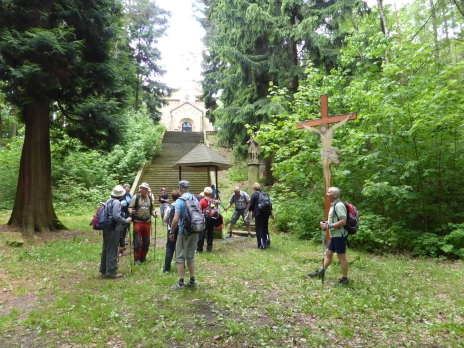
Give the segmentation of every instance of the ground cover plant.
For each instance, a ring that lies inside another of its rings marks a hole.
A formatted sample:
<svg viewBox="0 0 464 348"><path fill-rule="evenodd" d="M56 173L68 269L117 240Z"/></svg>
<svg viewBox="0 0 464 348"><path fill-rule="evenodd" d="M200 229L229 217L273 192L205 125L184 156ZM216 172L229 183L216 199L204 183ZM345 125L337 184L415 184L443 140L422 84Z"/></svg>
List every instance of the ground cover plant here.
<svg viewBox="0 0 464 348"><path fill-rule="evenodd" d="M306 262L300 256L307 251L319 252L320 246L282 234L272 234L272 247L265 251L257 250L254 239L236 237L233 241L215 241L213 253L196 254L198 288L174 291L170 287L177 281L176 273L163 274L161 269L164 258L164 233L158 223L156 260L134 269L131 275L127 256L121 258L119 266L125 277L116 281L99 278L98 268L101 238L97 232L87 229L87 215L77 217L64 217L62 221L73 229L67 232L27 234L25 246L18 248L0 245L0 342L7 347L23 346L32 347L196 347L277 347L339 346L388 347L459 347L464 339L464 301L462 294L464 271L461 261L442 261L410 258L406 255L377 256L360 253L350 267L351 285L345 288L332 288L340 273L338 265L333 265L327 273L325 285L304 275L318 268L319 262ZM148 255L153 261L153 248Z"/></svg>

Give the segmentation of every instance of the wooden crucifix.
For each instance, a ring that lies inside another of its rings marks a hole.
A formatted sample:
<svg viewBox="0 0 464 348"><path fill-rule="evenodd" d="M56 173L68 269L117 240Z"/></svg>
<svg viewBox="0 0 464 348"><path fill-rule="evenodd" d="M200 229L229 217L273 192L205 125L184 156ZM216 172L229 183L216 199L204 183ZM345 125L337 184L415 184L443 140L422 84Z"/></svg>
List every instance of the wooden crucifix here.
<svg viewBox="0 0 464 348"><path fill-rule="evenodd" d="M322 143L321 153L324 179L324 193L332 186L331 163L338 164L338 148L332 146L333 136L334 130L345 124L349 120L357 119L357 113L352 113L329 117L328 114L328 97L326 93L320 97L321 103L321 119L299 122L297 125L297 129L304 128L320 135ZM330 207L330 203L325 195L325 208L326 216L327 220ZM326 241L328 245L330 237L329 231L326 229ZM332 123L338 123L331 128L328 125ZM318 125L318 129L314 127Z"/></svg>

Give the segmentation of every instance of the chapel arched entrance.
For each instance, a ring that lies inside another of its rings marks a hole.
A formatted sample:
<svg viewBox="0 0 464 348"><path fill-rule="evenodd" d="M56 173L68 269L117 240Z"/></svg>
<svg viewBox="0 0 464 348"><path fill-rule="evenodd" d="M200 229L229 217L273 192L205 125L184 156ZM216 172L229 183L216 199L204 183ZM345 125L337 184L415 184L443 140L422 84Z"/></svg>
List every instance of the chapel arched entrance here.
<svg viewBox="0 0 464 348"><path fill-rule="evenodd" d="M182 123L182 132L192 132L192 123L187 121Z"/></svg>

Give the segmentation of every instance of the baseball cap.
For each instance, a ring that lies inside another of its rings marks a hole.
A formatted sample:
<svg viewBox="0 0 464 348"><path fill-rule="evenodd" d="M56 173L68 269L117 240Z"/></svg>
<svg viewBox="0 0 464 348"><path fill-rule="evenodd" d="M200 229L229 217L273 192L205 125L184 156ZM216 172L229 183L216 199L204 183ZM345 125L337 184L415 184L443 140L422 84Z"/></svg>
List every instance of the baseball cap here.
<svg viewBox="0 0 464 348"><path fill-rule="evenodd" d="M182 180L183 181L179 181L179 187L182 188L188 188L190 187L190 183L188 181Z"/></svg>
<svg viewBox="0 0 464 348"><path fill-rule="evenodd" d="M150 187L148 183L144 182L138 187L141 188L145 188L150 189Z"/></svg>

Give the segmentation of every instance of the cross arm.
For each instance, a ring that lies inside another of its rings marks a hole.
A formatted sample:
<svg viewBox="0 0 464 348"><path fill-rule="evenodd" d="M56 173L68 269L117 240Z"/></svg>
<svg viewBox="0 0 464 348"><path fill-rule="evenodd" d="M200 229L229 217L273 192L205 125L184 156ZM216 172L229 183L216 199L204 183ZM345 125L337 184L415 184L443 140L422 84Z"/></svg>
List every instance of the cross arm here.
<svg viewBox="0 0 464 348"><path fill-rule="evenodd" d="M328 124L335 123L345 120L347 116L351 115L350 120L353 120L357 118L357 114L353 112L354 113L349 113L331 117L325 117L321 119L311 120L300 122L301 124L306 125L312 127L317 126L322 123ZM302 129L304 127L298 123L297 122L296 128L298 129Z"/></svg>

